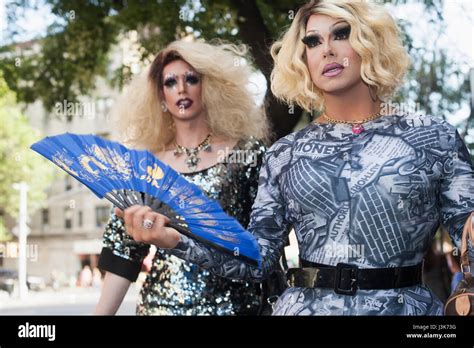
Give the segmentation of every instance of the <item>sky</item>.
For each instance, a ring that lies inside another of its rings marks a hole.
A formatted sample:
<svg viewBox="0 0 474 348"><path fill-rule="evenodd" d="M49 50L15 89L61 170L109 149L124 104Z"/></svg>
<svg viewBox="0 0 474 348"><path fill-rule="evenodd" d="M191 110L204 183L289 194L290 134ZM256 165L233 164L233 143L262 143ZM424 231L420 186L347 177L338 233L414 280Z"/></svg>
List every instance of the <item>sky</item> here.
<svg viewBox="0 0 474 348"><path fill-rule="evenodd" d="M474 67L474 3L472 0L445 0L444 5L443 12L447 26L445 33L433 33L425 28L430 28L427 17L424 15L423 6L421 2L417 4L408 4L403 6L393 7L389 7L394 10L391 14L397 18L410 21L413 25L413 29L410 33L418 45L422 45L428 42L436 41L442 47L449 47L453 57L458 57L466 59L469 63L471 67Z"/></svg>
<svg viewBox="0 0 474 348"><path fill-rule="evenodd" d="M443 11L447 27L445 32L429 32L430 26L428 20L424 14L422 3L410 4L394 7L387 6L392 9L391 14L397 18L409 21L412 25L412 29L410 33L414 41L414 46L429 47L436 45L443 48L449 48L449 52L452 58L459 63L459 67L464 74L468 74L470 68L474 70L474 1L470 0L445 0ZM468 118L470 113L470 107L467 102L458 111L451 115L447 115L447 120L454 125L458 125Z"/></svg>
<svg viewBox="0 0 474 348"><path fill-rule="evenodd" d="M449 0L445 2L444 11L445 15L448 20L448 25L446 33L441 39L442 41L442 45L446 47L452 47L452 52L454 56L458 56L465 59L469 62L468 67L471 69L471 73L474 69L474 2L470 0L468 1L459 1ZM455 124L468 118L470 114L470 108L468 104L466 104L454 115L450 119L448 116L448 121Z"/></svg>
<svg viewBox="0 0 474 348"><path fill-rule="evenodd" d="M470 0L462 2L458 1L449 0L445 3L444 12L448 20L448 25L446 39L446 45L453 43L454 48L459 51L460 54L464 54L469 57L470 67L474 69L474 2Z"/></svg>
<svg viewBox="0 0 474 348"><path fill-rule="evenodd" d="M21 20L17 23L21 28L25 29L25 34L20 38L24 41L37 37L38 35L43 36L45 35L47 26L53 23L55 17L51 14L49 6L43 6L36 10L24 11L26 16ZM7 27L6 18L5 7L8 0L0 0L0 44L10 41L4 31Z"/></svg>

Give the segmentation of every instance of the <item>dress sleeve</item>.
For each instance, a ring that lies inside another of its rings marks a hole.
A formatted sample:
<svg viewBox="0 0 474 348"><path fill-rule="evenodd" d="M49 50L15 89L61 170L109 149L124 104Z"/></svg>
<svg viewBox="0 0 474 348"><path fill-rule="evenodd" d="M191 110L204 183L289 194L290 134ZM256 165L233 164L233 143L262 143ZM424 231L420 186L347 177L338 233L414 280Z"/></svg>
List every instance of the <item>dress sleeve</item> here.
<svg viewBox="0 0 474 348"><path fill-rule="evenodd" d="M255 201L258 190L259 177L265 153L267 149L265 145L260 141L254 139L251 144L250 148L248 149L249 153L245 158L245 162L242 167L240 175L241 176L240 181L244 183L242 190L243 197L245 202L241 217L240 218L242 225L247 228L248 226L252 206Z"/></svg>
<svg viewBox="0 0 474 348"><path fill-rule="evenodd" d="M443 174L441 179L440 190L441 218L443 224L447 230L457 248L461 248L461 238L464 225L470 215L474 210L474 171L471 157L467 148L457 130L450 125L447 132L447 140L449 143L449 150L443 164ZM474 260L473 246L469 242L469 251L471 260Z"/></svg>
<svg viewBox="0 0 474 348"><path fill-rule="evenodd" d="M100 256L98 265L100 269L123 277L133 282L137 279L141 269L144 258L148 255L150 245L147 244L135 242L126 232L123 220L112 213L106 226L103 236L103 247Z"/></svg>
<svg viewBox="0 0 474 348"><path fill-rule="evenodd" d="M206 246L201 243L182 235L181 240L175 248L170 250L171 254L203 267L220 276L235 279L259 281L266 277L279 261L282 248L289 232L289 224L285 218L285 205L280 190L279 180L283 164L282 147L287 146L286 150L291 151L288 144L278 142L268 150L264 157L260 171L258 191L252 209L248 231L256 236L262 259L262 268L253 267L237 259Z"/></svg>

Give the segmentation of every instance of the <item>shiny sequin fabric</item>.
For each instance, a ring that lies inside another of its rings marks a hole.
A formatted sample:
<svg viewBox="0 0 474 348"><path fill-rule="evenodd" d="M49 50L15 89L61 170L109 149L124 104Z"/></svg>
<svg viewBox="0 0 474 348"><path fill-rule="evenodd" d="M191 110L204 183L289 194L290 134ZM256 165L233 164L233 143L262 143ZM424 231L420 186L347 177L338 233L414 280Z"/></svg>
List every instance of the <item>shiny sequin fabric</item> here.
<svg viewBox="0 0 474 348"><path fill-rule="evenodd" d="M256 315L260 305L260 288L258 283L233 280L214 275L196 265L169 254L168 251L159 249L153 258L152 265L141 290L137 307L137 315ZM251 207L257 192L259 171L265 149L263 143L253 138L239 140L234 148L223 155L224 160L209 168L197 172L182 174L187 180L197 185L211 198L217 200L228 214L237 218L244 227L248 225ZM104 232L104 244L99 263L101 269L120 275L132 281L136 280L143 261L149 251L149 245L135 242L124 230L123 220L112 214Z"/></svg>
<svg viewBox="0 0 474 348"><path fill-rule="evenodd" d="M406 114L393 114L365 123L363 133L354 134L349 124L312 124L279 140L267 151L260 173L259 187L248 230L258 238L263 262L262 270L249 266L236 259L218 252L184 236L171 252L175 255L213 270L217 274L237 279L263 279L278 262L281 248L291 226L295 229L301 258L311 262L335 266L339 263L348 263L363 268L383 268L413 266L421 262L441 222L459 249L463 225L474 208L474 171L469 152L456 129L444 120L429 116ZM273 315L442 315L444 305L425 285L416 286L378 290L359 290L353 295L337 294L332 288L288 288L275 304Z"/></svg>

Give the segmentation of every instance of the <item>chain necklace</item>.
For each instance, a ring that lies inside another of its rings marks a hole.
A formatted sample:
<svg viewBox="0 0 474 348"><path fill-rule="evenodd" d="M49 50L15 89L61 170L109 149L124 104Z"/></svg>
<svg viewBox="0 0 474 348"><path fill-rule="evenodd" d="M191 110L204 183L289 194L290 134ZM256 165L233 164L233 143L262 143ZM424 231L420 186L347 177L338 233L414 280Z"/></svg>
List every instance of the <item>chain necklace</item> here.
<svg viewBox="0 0 474 348"><path fill-rule="evenodd" d="M363 132L365 129L362 124L375 119L383 115L379 112L362 120L358 121L339 120L333 119L329 117L325 114L323 114L323 118L324 118L329 122L335 124L335 123L350 124L352 125L352 132L357 135Z"/></svg>
<svg viewBox="0 0 474 348"><path fill-rule="evenodd" d="M198 155L200 151L207 151L207 152L211 151L211 146L210 142L211 134L208 134L204 141L197 146L193 148L187 148L178 144L175 141L175 146L174 155L178 157L182 154L185 153L187 157L185 160L185 162L192 173L196 168L201 159Z"/></svg>

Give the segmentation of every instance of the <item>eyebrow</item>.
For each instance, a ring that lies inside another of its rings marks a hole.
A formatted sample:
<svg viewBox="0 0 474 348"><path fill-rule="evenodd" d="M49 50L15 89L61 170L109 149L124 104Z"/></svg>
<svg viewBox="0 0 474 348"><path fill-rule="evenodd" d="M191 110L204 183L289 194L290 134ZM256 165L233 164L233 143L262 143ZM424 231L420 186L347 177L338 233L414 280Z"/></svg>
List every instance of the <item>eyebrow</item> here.
<svg viewBox="0 0 474 348"><path fill-rule="evenodd" d="M331 29L338 24L344 22L348 24L346 20L341 20L333 24L328 28ZM313 32L320 32L317 30L313 30L315 29L306 31L306 33Z"/></svg>
<svg viewBox="0 0 474 348"><path fill-rule="evenodd" d="M183 76L192 75L198 75L198 73L194 71L190 70L185 72L183 73L185 74L181 74L179 75L175 73L169 73L163 76L166 77L164 78L171 77Z"/></svg>

